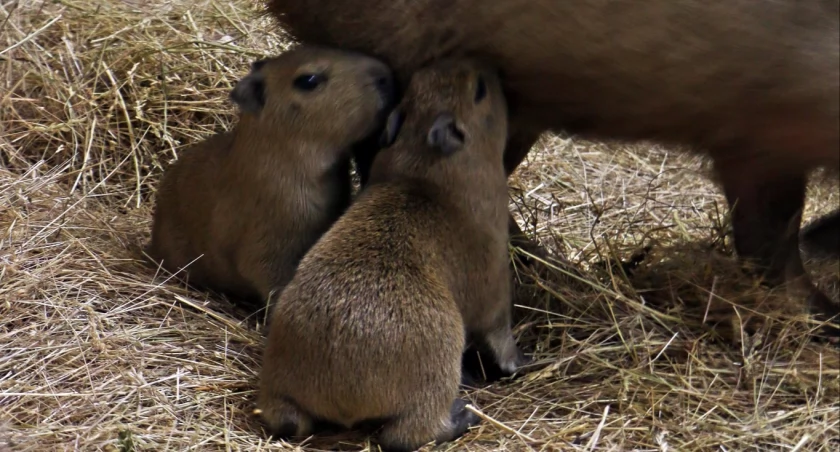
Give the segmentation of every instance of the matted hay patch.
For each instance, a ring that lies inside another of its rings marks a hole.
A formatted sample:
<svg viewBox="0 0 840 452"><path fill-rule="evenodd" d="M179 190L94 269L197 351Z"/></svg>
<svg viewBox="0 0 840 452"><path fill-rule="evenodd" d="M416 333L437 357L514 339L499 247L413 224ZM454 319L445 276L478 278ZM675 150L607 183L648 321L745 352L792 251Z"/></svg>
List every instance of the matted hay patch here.
<svg viewBox="0 0 840 452"><path fill-rule="evenodd" d="M223 298L190 289L143 263L139 249L148 239L154 192L163 168L186 145L232 126L235 119L226 94L255 58L282 52L289 45L267 20L259 18L260 4L245 1L119 0L0 1L0 166L0 450L376 450L365 438L351 433L292 444L265 440L251 412L262 343L262 319L249 318ZM512 179L512 204L524 228L568 263L535 277L521 273L517 299L518 339L537 361L531 374L464 392L486 419L457 442L439 447L443 450L641 450L666 451L717 450L836 450L840 445L840 361L835 348L807 340L811 325L795 304L743 277L732 256L723 198L707 177L702 160L656 146L608 144L547 135ZM838 184L831 177L810 187L807 218L838 207ZM821 285L837 299L837 261L808 263ZM637 266L627 275L617 263L638 257Z"/></svg>

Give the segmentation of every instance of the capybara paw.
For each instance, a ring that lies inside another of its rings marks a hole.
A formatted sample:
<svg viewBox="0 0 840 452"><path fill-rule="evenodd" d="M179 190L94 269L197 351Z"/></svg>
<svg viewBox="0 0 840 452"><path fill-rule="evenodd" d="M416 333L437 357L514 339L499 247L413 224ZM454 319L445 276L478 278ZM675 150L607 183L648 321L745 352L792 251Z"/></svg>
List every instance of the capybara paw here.
<svg viewBox="0 0 840 452"><path fill-rule="evenodd" d="M510 376L516 373L518 366L516 359L510 359L499 363L499 367L506 376Z"/></svg>
<svg viewBox="0 0 840 452"><path fill-rule="evenodd" d="M512 355L499 363L499 368L508 376L515 374L520 368L530 363L531 361L519 348L518 346L514 346L512 353L508 353Z"/></svg>
<svg viewBox="0 0 840 452"><path fill-rule="evenodd" d="M298 426L295 422L287 421L277 425L269 427L267 433L274 439L288 439L293 437L297 435Z"/></svg>
<svg viewBox="0 0 840 452"><path fill-rule="evenodd" d="M308 435L312 430L312 420L309 416L285 401L276 401L274 407L266 409L259 409L254 412L259 414L266 433L274 439L288 439L294 437L299 437Z"/></svg>
<svg viewBox="0 0 840 452"><path fill-rule="evenodd" d="M519 370L523 367L526 367L534 362L533 358L531 358L524 354L521 349L517 349L516 366L517 370Z"/></svg>
<svg viewBox="0 0 840 452"><path fill-rule="evenodd" d="M453 435L451 439L455 439L465 434L468 430L471 427L479 424L480 418L474 413L466 408L467 402L457 397L453 402L450 412L453 431Z"/></svg>

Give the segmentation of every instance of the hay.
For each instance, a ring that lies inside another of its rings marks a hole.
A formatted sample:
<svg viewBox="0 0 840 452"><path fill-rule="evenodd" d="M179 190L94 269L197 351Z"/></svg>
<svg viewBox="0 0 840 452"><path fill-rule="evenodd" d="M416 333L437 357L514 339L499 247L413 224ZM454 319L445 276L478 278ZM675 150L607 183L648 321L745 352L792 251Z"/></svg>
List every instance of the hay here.
<svg viewBox="0 0 840 452"><path fill-rule="evenodd" d="M0 103L0 450L275 450L300 446L264 440L251 412L262 339L261 320L247 318L224 299L188 289L140 261L139 246L148 240L151 205L162 169L186 145L230 127L235 118L226 94L254 58L281 52L288 44L259 14L260 4L243 1L134 0L0 2L0 61L3 73ZM726 232L725 204L718 190L704 176L703 161L656 146L607 144L549 136L512 179L514 205L523 226L557 255L564 255L584 277L569 275L567 265L536 278L520 274L516 332L526 349L535 351L534 371L515 381L501 382L464 393L485 421L446 450L837 450L840 424L840 360L835 349L806 340L812 324L777 292L766 291L738 273ZM368 448L365 438L349 433L306 441L300 451ZM838 207L836 180L812 185L808 216ZM837 298L837 262L808 264L821 284ZM629 275L614 264L646 248L650 251Z"/></svg>

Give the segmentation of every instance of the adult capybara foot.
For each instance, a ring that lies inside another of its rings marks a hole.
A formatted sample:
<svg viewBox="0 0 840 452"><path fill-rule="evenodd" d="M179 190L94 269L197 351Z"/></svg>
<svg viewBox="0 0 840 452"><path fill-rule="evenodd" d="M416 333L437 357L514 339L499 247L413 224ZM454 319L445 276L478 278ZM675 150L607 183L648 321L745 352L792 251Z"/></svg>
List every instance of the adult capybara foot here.
<svg viewBox="0 0 840 452"><path fill-rule="evenodd" d="M450 412L452 428L450 435L443 441L450 441L458 438L462 436L468 431L470 427L477 426L480 422L480 418L474 413L466 408L467 402L457 397L453 402Z"/></svg>
<svg viewBox="0 0 840 452"><path fill-rule="evenodd" d="M272 399L270 404L263 404L267 406L256 411L261 415L267 434L276 439L287 439L293 437L307 436L312 432L313 426L313 421L311 417L302 411L296 406L284 399Z"/></svg>

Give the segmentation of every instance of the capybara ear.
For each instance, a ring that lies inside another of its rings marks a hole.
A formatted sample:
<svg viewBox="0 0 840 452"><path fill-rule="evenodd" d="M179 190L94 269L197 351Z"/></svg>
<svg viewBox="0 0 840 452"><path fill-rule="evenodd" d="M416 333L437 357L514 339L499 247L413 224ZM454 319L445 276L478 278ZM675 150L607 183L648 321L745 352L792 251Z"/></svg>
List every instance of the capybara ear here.
<svg viewBox="0 0 840 452"><path fill-rule="evenodd" d="M380 139L380 147L385 148L390 146L394 143L404 121L404 113L398 109L396 109L391 112L386 121L386 124Z"/></svg>
<svg viewBox="0 0 840 452"><path fill-rule="evenodd" d="M465 136L461 128L457 125L455 117L450 113L443 113L437 117L427 135L427 144L432 147L438 149L445 155L449 155L461 149L464 144Z"/></svg>
<svg viewBox="0 0 840 452"><path fill-rule="evenodd" d="M252 113L257 113L265 106L265 83L263 77L259 72L252 72L239 81L230 93L230 98L243 112Z"/></svg>

